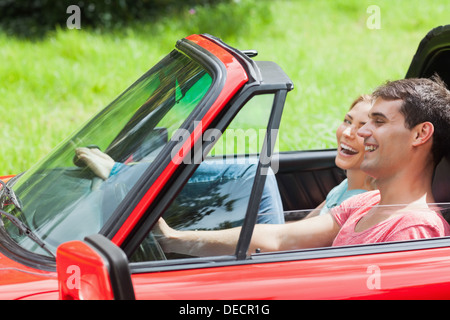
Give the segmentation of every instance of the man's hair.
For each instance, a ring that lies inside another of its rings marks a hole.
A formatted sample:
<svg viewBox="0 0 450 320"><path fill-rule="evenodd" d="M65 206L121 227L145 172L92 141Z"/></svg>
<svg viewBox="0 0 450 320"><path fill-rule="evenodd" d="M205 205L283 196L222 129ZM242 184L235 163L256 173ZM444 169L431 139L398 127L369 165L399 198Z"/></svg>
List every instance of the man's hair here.
<svg viewBox="0 0 450 320"><path fill-rule="evenodd" d="M389 81L375 90L372 95L374 99L381 98L384 100L395 100L400 99L404 101L399 111L405 116L405 125L408 129L412 129L416 125L427 121L432 123L434 127L432 150L434 164L437 165L443 156L449 154L450 146L450 93L445 84L438 75L434 75L431 79L425 78L415 78L403 79L395 81Z"/></svg>

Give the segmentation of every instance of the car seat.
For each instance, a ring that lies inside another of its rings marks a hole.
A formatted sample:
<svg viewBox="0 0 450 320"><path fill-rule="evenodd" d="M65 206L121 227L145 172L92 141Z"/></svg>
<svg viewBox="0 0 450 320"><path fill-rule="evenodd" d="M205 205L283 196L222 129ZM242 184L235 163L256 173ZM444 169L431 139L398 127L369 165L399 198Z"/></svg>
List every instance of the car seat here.
<svg viewBox="0 0 450 320"><path fill-rule="evenodd" d="M450 202L450 161L448 157L443 157L442 159L436 168L432 185L432 189L435 201L439 203L444 202Z"/></svg>
<svg viewBox="0 0 450 320"><path fill-rule="evenodd" d="M444 218L450 223L450 161L449 157L443 157L442 159L436 168L432 184L432 190L436 203L439 203L440 207L442 208L441 212Z"/></svg>

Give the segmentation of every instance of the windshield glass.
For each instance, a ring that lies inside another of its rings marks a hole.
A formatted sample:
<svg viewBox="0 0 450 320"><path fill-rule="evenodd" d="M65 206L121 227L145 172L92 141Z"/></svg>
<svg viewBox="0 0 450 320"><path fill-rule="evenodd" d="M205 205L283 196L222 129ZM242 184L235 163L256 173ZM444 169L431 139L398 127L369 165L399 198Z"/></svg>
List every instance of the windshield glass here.
<svg viewBox="0 0 450 320"><path fill-rule="evenodd" d="M4 203L4 210L16 216L54 252L59 244L70 240L81 239L100 230L112 213L144 172L157 156L176 130L182 126L188 116L209 90L212 82L211 76L198 64L177 51L173 51L88 123L78 132L59 146L53 152L32 168L9 183L22 205L22 211L11 204ZM80 157L79 149L97 153L97 163L103 164L98 157L108 155L108 161L113 161L114 166L109 176L103 177L90 166L86 166L89 161ZM48 254L32 240L22 233L7 219L3 218L3 224L8 234L25 249L41 254ZM113 174L119 171L127 174Z"/></svg>

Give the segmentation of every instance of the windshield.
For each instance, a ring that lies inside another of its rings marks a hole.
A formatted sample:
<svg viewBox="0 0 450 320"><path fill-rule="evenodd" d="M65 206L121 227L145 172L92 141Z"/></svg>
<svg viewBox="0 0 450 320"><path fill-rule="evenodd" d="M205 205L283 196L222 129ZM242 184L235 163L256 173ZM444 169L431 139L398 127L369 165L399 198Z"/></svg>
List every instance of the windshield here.
<svg viewBox="0 0 450 320"><path fill-rule="evenodd" d="M212 78L201 66L177 51L173 51L88 123L78 132L58 147L53 152L32 168L9 183L22 205L21 211L12 204L4 204L3 210L16 216L54 252L59 244L67 241L79 239L99 231L145 170L155 159L176 130L182 126L188 116L207 93L212 83ZM128 174L118 174L103 179L76 157L76 152L81 146L100 150L115 161L115 167L122 167ZM26 249L39 254L48 254L7 219L2 218L7 233L20 245Z"/></svg>

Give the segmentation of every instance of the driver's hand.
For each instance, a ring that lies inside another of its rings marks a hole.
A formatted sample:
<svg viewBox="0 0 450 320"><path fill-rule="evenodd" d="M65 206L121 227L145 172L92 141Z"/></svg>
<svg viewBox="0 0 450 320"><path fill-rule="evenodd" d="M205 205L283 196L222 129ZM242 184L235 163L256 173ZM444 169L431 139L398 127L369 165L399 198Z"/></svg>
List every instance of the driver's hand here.
<svg viewBox="0 0 450 320"><path fill-rule="evenodd" d="M77 158L85 163L96 175L104 180L108 178L113 167L115 162L110 156L96 148L92 148L80 147L75 150Z"/></svg>

